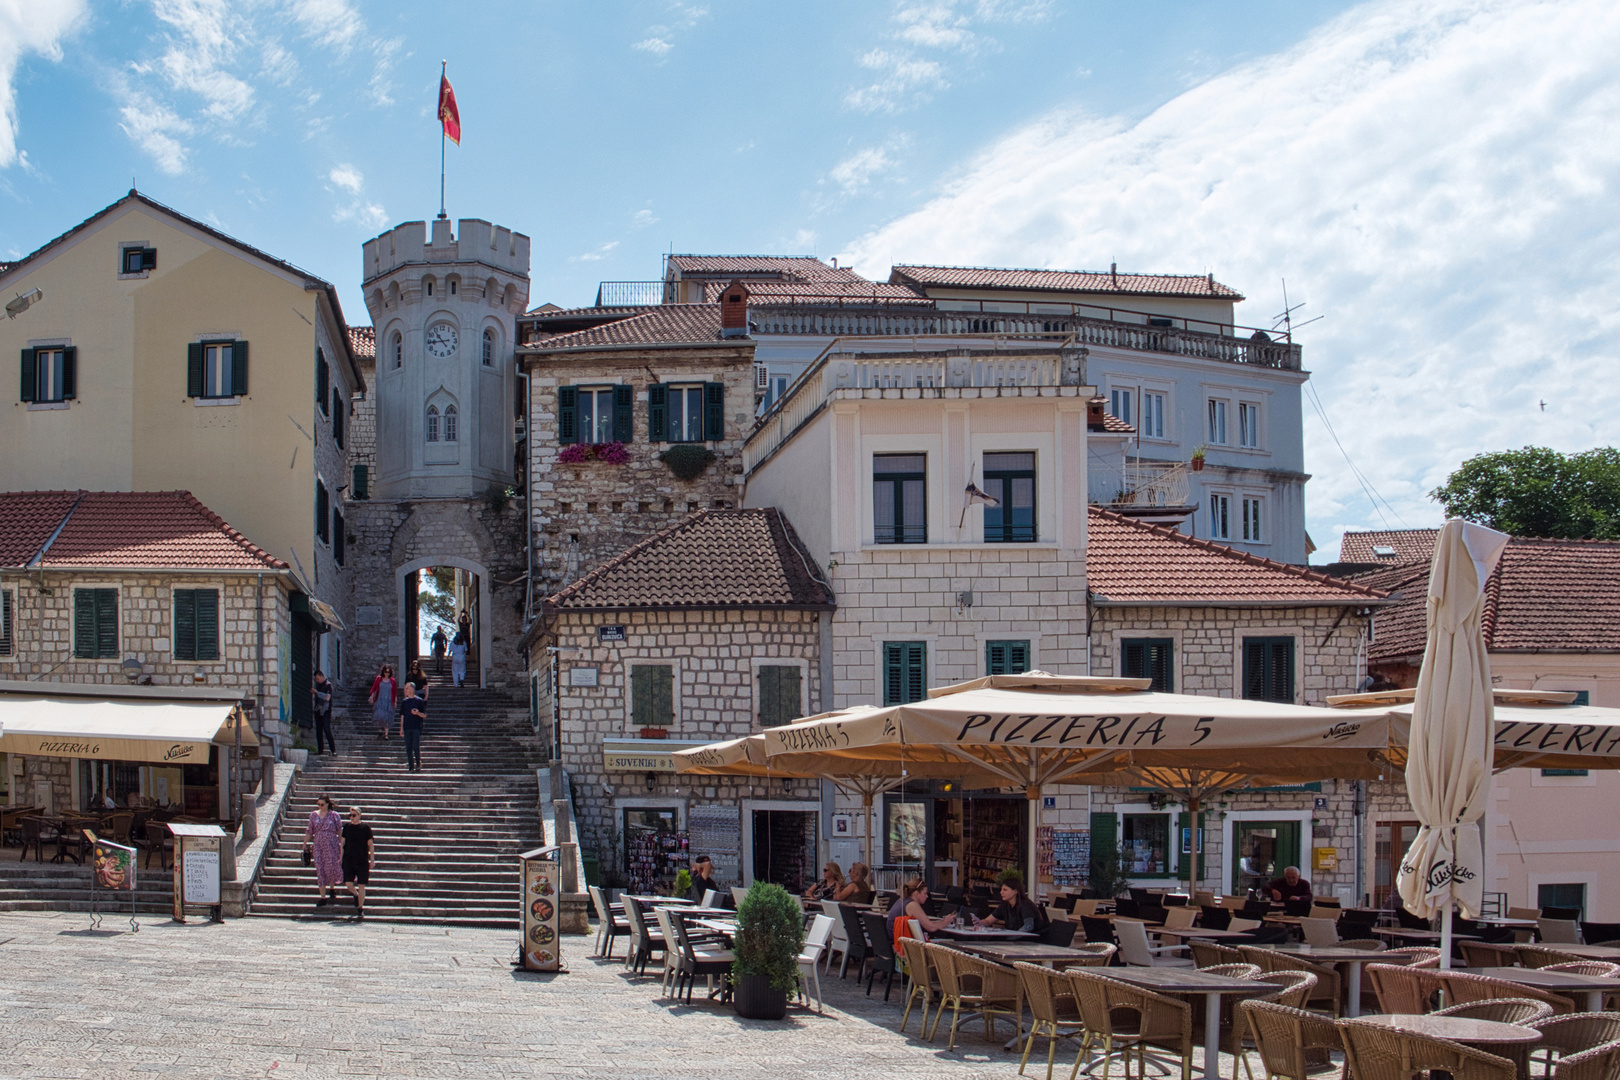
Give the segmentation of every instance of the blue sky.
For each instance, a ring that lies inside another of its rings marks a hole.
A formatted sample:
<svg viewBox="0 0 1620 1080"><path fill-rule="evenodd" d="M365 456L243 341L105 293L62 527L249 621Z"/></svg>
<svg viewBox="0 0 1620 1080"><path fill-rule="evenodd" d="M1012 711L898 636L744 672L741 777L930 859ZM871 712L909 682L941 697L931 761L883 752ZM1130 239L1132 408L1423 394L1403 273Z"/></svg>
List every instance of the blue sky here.
<svg viewBox="0 0 1620 1080"><path fill-rule="evenodd" d="M1342 528L1434 524L1439 512L1423 495L1470 453L1533 442L1568 450L1613 442L1616 384L1620 150L1620 13L1598 0L1403 0L1399 3L1077 4L1008 1L875 3L377 4L348 0L133 0L100 4L0 1L0 260L31 250L137 185L151 195L335 282L352 321L366 319L358 293L359 243L387 226L437 211L438 141L434 110L439 61L446 58L463 114L463 146L449 148L449 213L490 219L533 236L533 302L588 303L599 280L656 278L664 251L836 254L879 277L893 260L1212 273L1250 295L1239 321L1267 324L1281 303L1281 280L1324 321L1302 334L1322 415L1306 405L1309 528L1328 557Z"/></svg>

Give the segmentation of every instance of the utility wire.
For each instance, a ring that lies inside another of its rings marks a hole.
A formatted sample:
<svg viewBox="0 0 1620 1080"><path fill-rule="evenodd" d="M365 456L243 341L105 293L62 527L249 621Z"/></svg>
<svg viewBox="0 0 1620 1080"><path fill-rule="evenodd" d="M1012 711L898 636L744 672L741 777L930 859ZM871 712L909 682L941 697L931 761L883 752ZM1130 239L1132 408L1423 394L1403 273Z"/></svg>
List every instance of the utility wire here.
<svg viewBox="0 0 1620 1080"><path fill-rule="evenodd" d="M1352 460L1330 421L1313 384L1308 382L1306 386L1314 408L1340 452L1349 468L1368 498L1371 505L1380 518L1386 528L1390 528L1389 520L1379 506L1380 501L1398 519L1403 527L1410 528L1396 509L1375 490L1371 482Z"/></svg>

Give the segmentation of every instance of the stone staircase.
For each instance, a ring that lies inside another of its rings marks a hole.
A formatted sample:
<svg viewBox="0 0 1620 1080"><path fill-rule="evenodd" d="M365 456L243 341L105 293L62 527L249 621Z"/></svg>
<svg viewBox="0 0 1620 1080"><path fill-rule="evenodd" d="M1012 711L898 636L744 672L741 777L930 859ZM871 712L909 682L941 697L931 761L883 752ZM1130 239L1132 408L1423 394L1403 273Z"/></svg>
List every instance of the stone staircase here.
<svg viewBox="0 0 1620 1080"><path fill-rule="evenodd" d="M87 912L91 909L91 868L68 862L54 864L50 862L36 863L31 854L26 861L17 861L17 849L7 848L0 859L0 911L54 911ZM172 914L172 871L159 868L155 857L150 869L144 868L145 852L137 856L135 908L138 915ZM114 893L98 889L97 907L104 914L128 916L131 896L126 892ZM46 851L47 860L53 852L48 844Z"/></svg>
<svg viewBox="0 0 1620 1080"><path fill-rule="evenodd" d="M541 845L536 768L542 764L543 744L530 730L526 711L501 691L435 685L430 693L428 719L422 742L422 771L406 772L404 744L396 735L384 743L374 732L363 690L350 696L346 709L334 710L338 755L310 756L291 793L276 848L268 855L250 911L252 915L312 919L351 918L355 909L345 892L334 906L315 908L315 872L300 859L304 829L318 795L330 795L345 815L349 806L358 804L375 832L376 866L367 889L366 920L511 928L519 926L520 873L515 854Z"/></svg>

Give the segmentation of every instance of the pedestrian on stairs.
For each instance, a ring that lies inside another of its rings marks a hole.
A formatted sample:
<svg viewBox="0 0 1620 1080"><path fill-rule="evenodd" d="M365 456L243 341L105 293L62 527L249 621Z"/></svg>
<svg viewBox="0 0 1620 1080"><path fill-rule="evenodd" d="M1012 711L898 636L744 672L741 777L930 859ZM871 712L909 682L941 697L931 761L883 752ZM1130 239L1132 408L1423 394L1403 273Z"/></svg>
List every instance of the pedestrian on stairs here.
<svg viewBox="0 0 1620 1080"><path fill-rule="evenodd" d="M416 687L418 697L425 701L429 698L429 680L419 660L413 660L410 665L406 677L408 683Z"/></svg>
<svg viewBox="0 0 1620 1080"><path fill-rule="evenodd" d="M399 699L399 690L391 665L384 663L373 683L368 700L373 708L373 718L380 736L386 741L395 713L395 707Z"/></svg>
<svg viewBox="0 0 1620 1080"><path fill-rule="evenodd" d="M450 647L452 662L452 679L455 686L460 687L464 684L467 674L468 641L464 633L459 631Z"/></svg>
<svg viewBox="0 0 1620 1080"><path fill-rule="evenodd" d="M317 875L317 896L316 907L325 907L334 894L335 887L342 882L341 867L340 818L331 799L324 795L317 797L315 810L310 814L303 845L312 852L312 859Z"/></svg>
<svg viewBox="0 0 1620 1080"><path fill-rule="evenodd" d="M375 863L374 837L372 827L361 823L362 813L359 806L350 806L348 823L343 826L340 838L342 861L342 872L345 884L357 906L357 919L363 921L365 908L365 890L369 880L369 874Z"/></svg>
<svg viewBox="0 0 1620 1080"><path fill-rule="evenodd" d="M448 639L445 633L444 627L441 623L436 629L431 639L432 654L435 665L435 674L443 675L443 663L448 647Z"/></svg>
<svg viewBox="0 0 1620 1080"><path fill-rule="evenodd" d="M416 695L416 690L414 684L408 683L405 686L405 698L402 704L400 723L400 733L406 745L408 771L420 771L420 744L422 729L426 716L426 701Z"/></svg>
<svg viewBox="0 0 1620 1080"><path fill-rule="evenodd" d="M314 673L312 691L314 702L315 744L315 754L321 754L323 737L333 756L337 754L332 728L332 703L334 686L318 668Z"/></svg>

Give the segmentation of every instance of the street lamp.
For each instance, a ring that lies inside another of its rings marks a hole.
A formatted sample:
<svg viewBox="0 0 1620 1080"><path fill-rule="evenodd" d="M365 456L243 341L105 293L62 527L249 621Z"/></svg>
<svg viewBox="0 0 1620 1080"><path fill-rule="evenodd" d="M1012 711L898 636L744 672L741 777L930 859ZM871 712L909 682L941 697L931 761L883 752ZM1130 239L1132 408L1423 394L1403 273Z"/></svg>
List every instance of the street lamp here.
<svg viewBox="0 0 1620 1080"><path fill-rule="evenodd" d="M33 304L42 300L43 294L41 289L35 288L28 292L19 295L12 300L6 303L5 309L8 319L14 319L26 310Z"/></svg>

